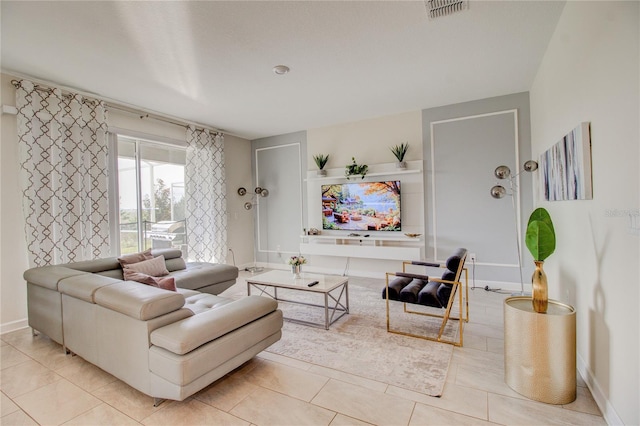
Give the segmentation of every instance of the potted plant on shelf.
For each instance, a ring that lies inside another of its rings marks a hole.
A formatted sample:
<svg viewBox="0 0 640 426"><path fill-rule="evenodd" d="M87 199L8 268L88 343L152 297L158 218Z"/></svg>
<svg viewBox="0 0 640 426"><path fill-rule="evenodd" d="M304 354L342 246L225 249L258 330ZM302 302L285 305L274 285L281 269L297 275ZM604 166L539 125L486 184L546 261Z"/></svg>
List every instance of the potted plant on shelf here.
<svg viewBox="0 0 640 426"><path fill-rule="evenodd" d="M409 146L408 142L391 147L390 149L398 161L395 166L400 169L406 169L406 162L403 160L406 154Z"/></svg>
<svg viewBox="0 0 640 426"><path fill-rule="evenodd" d="M364 164L362 165L358 165L354 157L352 157L352 164L348 164L345 168L345 177L349 180L351 176L360 175L363 180L368 171L368 165Z"/></svg>
<svg viewBox="0 0 640 426"><path fill-rule="evenodd" d="M525 239L526 245L533 257L536 267L532 277L532 282L533 290L532 301L534 310L539 313L546 313L548 304L548 293L547 278L543 268L544 260L554 252L556 243L554 227L549 213L543 208L538 208L532 212L529 219Z"/></svg>
<svg viewBox="0 0 640 426"><path fill-rule="evenodd" d="M326 176L327 172L324 168L329 159L329 155L319 154L313 156L313 158L318 168L319 169L317 174L320 176Z"/></svg>

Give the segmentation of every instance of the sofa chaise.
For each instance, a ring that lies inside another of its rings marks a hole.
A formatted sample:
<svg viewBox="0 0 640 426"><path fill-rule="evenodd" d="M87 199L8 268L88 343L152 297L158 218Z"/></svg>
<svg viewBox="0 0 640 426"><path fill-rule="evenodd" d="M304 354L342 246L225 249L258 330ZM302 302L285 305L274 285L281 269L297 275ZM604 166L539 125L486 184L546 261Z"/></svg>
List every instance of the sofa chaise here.
<svg viewBox="0 0 640 426"><path fill-rule="evenodd" d="M185 282L196 287L198 282L209 281L205 288L212 290L216 284L204 277L216 270L218 265L205 264L185 265L177 249L153 251L154 256L165 255L165 263L178 285L176 292L133 281L125 281L116 258L102 259L62 265L33 268L26 271L29 325L62 345L65 351L71 351L142 392L156 399L156 404L165 399L183 400L244 363L281 338L282 313L273 299L257 296L246 296L236 300L181 287ZM233 273L223 270L218 280L220 292L231 285Z"/></svg>

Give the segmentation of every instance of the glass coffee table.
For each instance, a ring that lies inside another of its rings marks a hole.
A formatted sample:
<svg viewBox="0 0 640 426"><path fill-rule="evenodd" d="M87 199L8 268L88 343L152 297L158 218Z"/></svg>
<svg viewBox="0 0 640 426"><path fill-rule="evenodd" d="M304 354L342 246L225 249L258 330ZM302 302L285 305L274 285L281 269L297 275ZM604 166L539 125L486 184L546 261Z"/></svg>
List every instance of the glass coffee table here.
<svg viewBox="0 0 640 426"><path fill-rule="evenodd" d="M259 291L259 295L265 295L279 301L322 308L324 309L324 323L313 322L295 318L285 317L288 321L319 327L323 327L328 330L331 325L343 316L349 313L348 277L305 273L301 273L298 279L290 271L274 270L247 278L247 291L250 296L252 288ZM324 305L304 301L302 297L294 299L296 293L303 294L315 293L323 295ZM278 289L295 290L288 293L290 299L278 298ZM309 284L316 281L318 283L310 287Z"/></svg>

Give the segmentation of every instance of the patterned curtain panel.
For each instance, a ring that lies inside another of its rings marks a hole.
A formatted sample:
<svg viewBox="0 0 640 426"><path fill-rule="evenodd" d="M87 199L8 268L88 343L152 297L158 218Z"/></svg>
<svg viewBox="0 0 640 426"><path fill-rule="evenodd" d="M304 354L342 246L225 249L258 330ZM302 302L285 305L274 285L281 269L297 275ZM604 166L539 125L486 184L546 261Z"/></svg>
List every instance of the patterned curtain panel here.
<svg viewBox="0 0 640 426"><path fill-rule="evenodd" d="M25 229L30 265L35 266L72 262L109 256L109 233L107 179L107 112L103 103L76 95L63 95L60 90L40 87L27 80L17 82L16 103L18 111L17 120L21 167L20 182L23 195L23 211L25 218Z"/></svg>
<svg viewBox="0 0 640 426"><path fill-rule="evenodd" d="M224 140L221 134L212 135L208 130L200 130L190 126L187 130L187 142L185 175L186 223L189 260L196 261L223 263L226 257L227 245L226 188L223 145Z"/></svg>

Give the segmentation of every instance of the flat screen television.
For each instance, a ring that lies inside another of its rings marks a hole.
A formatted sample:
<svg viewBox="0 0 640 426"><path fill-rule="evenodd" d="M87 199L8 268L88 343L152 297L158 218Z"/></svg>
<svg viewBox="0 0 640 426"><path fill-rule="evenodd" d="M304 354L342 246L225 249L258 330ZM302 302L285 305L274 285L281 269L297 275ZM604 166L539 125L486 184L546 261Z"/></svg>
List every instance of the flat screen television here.
<svg viewBox="0 0 640 426"><path fill-rule="evenodd" d="M323 229L328 230L373 231L401 231L401 198L400 181L382 181L378 182L365 182L322 185L321 189L322 197L322 207Z"/></svg>

